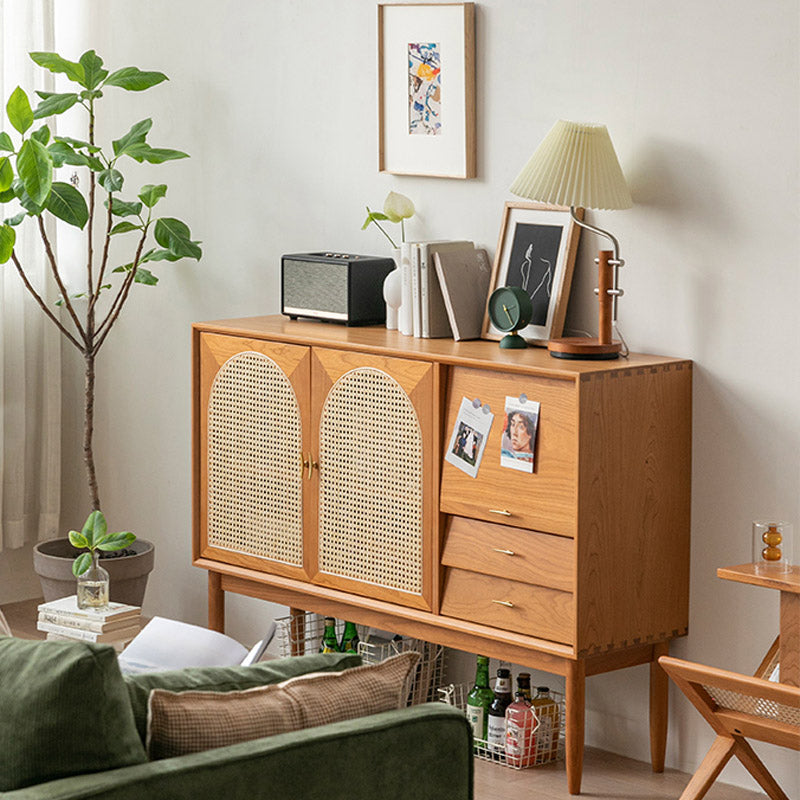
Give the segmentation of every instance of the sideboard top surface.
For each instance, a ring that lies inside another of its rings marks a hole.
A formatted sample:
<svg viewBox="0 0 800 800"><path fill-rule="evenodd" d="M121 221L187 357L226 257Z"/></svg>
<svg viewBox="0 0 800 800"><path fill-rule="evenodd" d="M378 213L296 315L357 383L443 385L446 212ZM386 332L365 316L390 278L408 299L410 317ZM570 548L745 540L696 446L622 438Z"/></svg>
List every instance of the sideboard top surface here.
<svg viewBox="0 0 800 800"><path fill-rule="evenodd" d="M195 323L192 328L197 331L261 339L267 339L298 344L384 354L388 356L433 361L448 364L544 375L572 381L596 373L672 365L691 366L689 360L633 353L629 357L606 361L575 361L552 358L544 347L530 347L525 350L501 350L496 342L475 340L457 342L451 339L425 339L406 336L381 326L350 327L343 325L315 321L293 320L281 315L273 315Z"/></svg>

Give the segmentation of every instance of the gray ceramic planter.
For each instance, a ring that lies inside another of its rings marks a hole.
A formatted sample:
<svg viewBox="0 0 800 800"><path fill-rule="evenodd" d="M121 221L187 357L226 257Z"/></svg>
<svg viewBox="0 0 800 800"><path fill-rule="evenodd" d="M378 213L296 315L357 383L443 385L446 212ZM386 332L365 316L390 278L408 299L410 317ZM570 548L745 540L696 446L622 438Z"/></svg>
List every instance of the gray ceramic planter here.
<svg viewBox="0 0 800 800"><path fill-rule="evenodd" d="M101 566L108 571L110 577L109 592L112 601L139 606L143 603L148 576L154 565L154 545L146 540L138 539L128 548L136 552L132 555L113 558L100 559ZM72 573L73 549L67 538L57 538L38 543L34 548L34 568L39 577L45 601L47 602L76 593L76 579Z"/></svg>

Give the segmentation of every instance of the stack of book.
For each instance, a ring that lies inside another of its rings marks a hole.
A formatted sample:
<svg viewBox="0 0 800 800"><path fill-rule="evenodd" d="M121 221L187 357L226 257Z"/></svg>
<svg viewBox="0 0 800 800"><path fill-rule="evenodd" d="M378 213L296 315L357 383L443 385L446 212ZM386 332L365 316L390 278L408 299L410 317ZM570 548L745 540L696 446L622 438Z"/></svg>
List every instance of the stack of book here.
<svg viewBox="0 0 800 800"><path fill-rule="evenodd" d="M119 651L139 633L141 628L141 607L111 602L104 608L78 608L76 594L53 601L43 603L38 606L39 612L37 626L38 630L46 632L48 640L75 640L111 644Z"/></svg>
<svg viewBox="0 0 800 800"><path fill-rule="evenodd" d="M402 290L402 300L398 315L398 328L401 334L422 338L479 338L490 274L486 251L475 248L471 241L403 242L400 249L400 271ZM465 316L473 324L464 324Z"/></svg>

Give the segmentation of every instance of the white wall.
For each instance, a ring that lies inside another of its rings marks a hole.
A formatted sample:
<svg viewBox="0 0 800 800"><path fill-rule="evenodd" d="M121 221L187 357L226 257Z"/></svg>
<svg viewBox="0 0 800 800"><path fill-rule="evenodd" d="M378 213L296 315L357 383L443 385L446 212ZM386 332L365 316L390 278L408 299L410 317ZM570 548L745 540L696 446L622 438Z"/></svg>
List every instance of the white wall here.
<svg viewBox="0 0 800 800"><path fill-rule="evenodd" d="M159 551L145 610L199 622L205 618L205 574L190 567L190 322L277 311L279 255L315 247L381 253L385 249L378 231L360 232L364 204L379 205L390 188L411 196L420 212L409 231L412 237L470 238L493 250L509 184L550 126L559 116L607 123L637 204L631 211L590 214L590 220L614 229L625 259L620 321L632 349L695 359L691 634L672 648L680 656L750 672L777 631L777 598L770 592L719 581L715 568L749 560L750 520L767 513L798 521L800 419L797 414L799 43L797 0L698 0L487 0L477 8L478 180L460 181L379 175L376 170L376 13L374 0L233 2L198 0L119 2L60 1L57 10L59 47L68 58L94 46L112 68L130 64L166 71L172 81L140 96L108 92L109 112L99 131L115 138L140 118L153 114L153 143L188 150L193 159L139 172L141 184L159 175L171 186L165 210L187 220L204 245L204 259L161 268L159 288L138 287L99 363L97 446L103 505L112 523L155 541ZM642 667L589 680L587 742L647 760L647 670ZM82 521L86 512L79 455L80 365L68 356L65 418L77 427L65 439L64 526ZM674 694L667 764L692 771L711 742L710 731L686 701ZM583 239L568 324L582 329L593 326L593 240ZM231 634L253 641L274 608L230 597L228 623ZM800 794L796 754L764 747L765 758L791 797ZM734 764L723 779L751 787L751 779Z"/></svg>

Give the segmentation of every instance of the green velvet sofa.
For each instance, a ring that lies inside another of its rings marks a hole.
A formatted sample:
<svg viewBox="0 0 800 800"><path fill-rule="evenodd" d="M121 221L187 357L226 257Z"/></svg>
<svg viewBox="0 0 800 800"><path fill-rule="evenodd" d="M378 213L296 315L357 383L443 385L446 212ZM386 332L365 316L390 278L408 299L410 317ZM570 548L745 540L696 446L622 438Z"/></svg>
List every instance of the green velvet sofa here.
<svg viewBox="0 0 800 800"><path fill-rule="evenodd" d="M432 703L325 725L169 759L147 762L142 744L146 723L146 702L150 689L227 691L278 682L308 672L343 670L361 663L357 656L341 654L305 656L265 662L249 667L193 669L121 678L111 647L57 642L24 642L0 636L0 799L5 800L70 800L81 798L117 800L222 798L226 800L402 800L471 800L473 793L472 736L463 714L447 705Z"/></svg>

